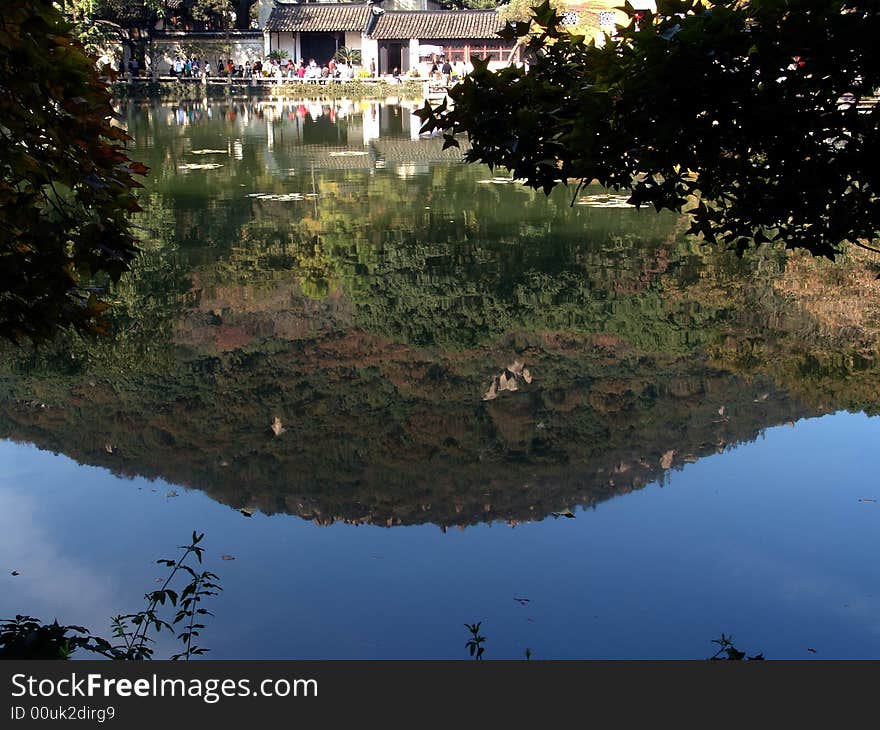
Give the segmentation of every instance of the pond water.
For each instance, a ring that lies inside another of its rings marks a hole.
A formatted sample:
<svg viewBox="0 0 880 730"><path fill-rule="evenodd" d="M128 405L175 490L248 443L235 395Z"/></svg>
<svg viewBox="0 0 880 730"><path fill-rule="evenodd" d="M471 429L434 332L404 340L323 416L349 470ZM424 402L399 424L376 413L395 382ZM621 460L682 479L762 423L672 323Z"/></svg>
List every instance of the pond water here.
<svg viewBox="0 0 880 730"><path fill-rule="evenodd" d="M466 658L467 623L481 621L488 658L646 658L706 658L723 631L740 648L772 658L876 658L880 653L880 582L873 561L880 543L880 423L877 419L879 294L872 264L858 259L832 264L767 250L741 258L689 240L683 219L632 209L619 197L560 189L548 198L442 148L442 140L421 138L408 106L374 103L247 103L127 108L133 156L152 168L138 221L144 252L113 290L112 335L92 342L70 335L36 352L5 350L0 382L0 617L24 613L109 634L110 615L138 610L164 571L154 563L203 530L207 564L223 582L201 641L213 658ZM159 634L158 657L177 649Z"/></svg>

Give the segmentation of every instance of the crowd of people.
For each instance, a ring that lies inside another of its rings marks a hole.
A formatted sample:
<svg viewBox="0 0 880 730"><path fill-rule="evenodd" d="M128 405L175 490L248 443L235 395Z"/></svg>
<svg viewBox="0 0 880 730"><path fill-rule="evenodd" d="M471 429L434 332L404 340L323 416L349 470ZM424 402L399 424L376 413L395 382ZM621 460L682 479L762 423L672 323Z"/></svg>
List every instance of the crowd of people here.
<svg viewBox="0 0 880 730"><path fill-rule="evenodd" d="M451 62L446 56L431 56L431 64L429 74L429 78L437 81L442 81L448 84L461 78L473 71L473 66L470 61L465 62L459 61Z"/></svg>
<svg viewBox="0 0 880 730"><path fill-rule="evenodd" d="M269 78L279 82L300 80L317 82L331 80L347 81L356 78L355 66L330 58L326 63L320 64L314 59L310 59L307 64L301 57L297 63L292 59L282 60L274 57L236 65L232 59L217 59L213 62L207 59L176 57L169 67L169 75L181 79L212 77L251 79ZM367 69L370 76L375 78L376 68L375 61L371 61Z"/></svg>
<svg viewBox="0 0 880 730"><path fill-rule="evenodd" d="M225 60L217 58L213 63L208 59L200 59L183 58L178 56L169 66L169 75L179 78L197 78L201 76L213 76L246 78L252 75L249 61L246 67L240 64L236 65L232 59Z"/></svg>
<svg viewBox="0 0 880 730"><path fill-rule="evenodd" d="M311 58L307 63L302 57L296 63L291 57L285 60L273 57L237 64L231 59L199 59L178 56L169 64L168 74L179 79L198 79L208 77L216 77L247 80L270 79L279 84L291 81L323 83L330 81L348 81L358 78L377 78L376 61L371 59L365 67L356 66L331 58L322 64ZM430 61L424 61L419 65L422 70L421 77L448 85L461 79L473 71L473 65L468 61L450 61L447 56L431 56ZM140 71L135 60L133 68L130 60L128 70L132 77L138 76ZM402 75L396 67L389 75L395 80L400 79ZM418 70L413 69L404 75L419 78Z"/></svg>

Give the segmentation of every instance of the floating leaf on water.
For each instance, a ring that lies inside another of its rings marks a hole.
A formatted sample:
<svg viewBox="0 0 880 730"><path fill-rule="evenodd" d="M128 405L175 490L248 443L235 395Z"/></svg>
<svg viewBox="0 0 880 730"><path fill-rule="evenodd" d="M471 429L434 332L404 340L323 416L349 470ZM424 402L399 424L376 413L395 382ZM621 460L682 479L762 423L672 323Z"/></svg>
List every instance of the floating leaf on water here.
<svg viewBox="0 0 880 730"><path fill-rule="evenodd" d="M528 368L524 368L522 371L522 376L526 384L531 384L532 380L532 376Z"/></svg>
<svg viewBox="0 0 880 730"><path fill-rule="evenodd" d="M560 517L573 518L576 516L570 509L566 509L559 512L551 512L552 516L556 518Z"/></svg>
<svg viewBox="0 0 880 730"><path fill-rule="evenodd" d="M171 490L166 494L166 498L173 498L179 496L177 492L175 490Z"/></svg>
<svg viewBox="0 0 880 730"><path fill-rule="evenodd" d="M669 469L672 465L673 459L675 452L674 450L667 450L662 456L660 460L660 465L662 469Z"/></svg>
<svg viewBox="0 0 880 730"><path fill-rule="evenodd" d="M271 429L276 437L280 435L286 431L282 424L280 417L275 416L271 425Z"/></svg>
<svg viewBox="0 0 880 730"><path fill-rule="evenodd" d="M807 647L807 651L814 654L818 651L814 648Z"/></svg>
<svg viewBox="0 0 880 730"><path fill-rule="evenodd" d="M21 574L17 571L14 570L10 572L12 576L15 577L19 576Z"/></svg>
<svg viewBox="0 0 880 730"><path fill-rule="evenodd" d="M767 393L763 393L755 399L754 398L754 402L762 402L767 400L769 396L769 394Z"/></svg>
<svg viewBox="0 0 880 730"><path fill-rule="evenodd" d="M630 196L624 195L596 194L594 195L588 195L580 197L577 201L577 205L600 208L629 208L634 206L628 202Z"/></svg>
<svg viewBox="0 0 880 730"><path fill-rule="evenodd" d="M278 202L282 202L301 201L305 200L305 196L300 193L250 193L246 196L260 200Z"/></svg>
<svg viewBox="0 0 880 730"><path fill-rule="evenodd" d="M235 560L235 557L231 555L225 554L220 556L222 560L226 561L230 561Z"/></svg>
<svg viewBox="0 0 880 730"><path fill-rule="evenodd" d="M868 502L873 503L877 502L877 499L871 498L861 498L860 497L859 502Z"/></svg>
<svg viewBox="0 0 880 730"><path fill-rule="evenodd" d="M192 150L191 153L196 155L219 154L227 154L228 152L227 150L213 149L198 149L196 150Z"/></svg>
<svg viewBox="0 0 880 730"><path fill-rule="evenodd" d="M513 601L515 601L521 605L525 605L529 603L530 603L530 599L522 597L514 597Z"/></svg>
<svg viewBox="0 0 880 730"><path fill-rule="evenodd" d="M490 400L494 400L497 396L497 389L496 380L493 378L492 382L488 390L481 399L485 401Z"/></svg>
<svg viewBox="0 0 880 730"><path fill-rule="evenodd" d="M186 163L178 166L178 170L184 171L193 170L210 170L223 167L223 165L218 163Z"/></svg>
<svg viewBox="0 0 880 730"><path fill-rule="evenodd" d="M718 410L718 415L723 416L725 415L725 406L722 405Z"/></svg>
<svg viewBox="0 0 880 730"><path fill-rule="evenodd" d="M239 510L240 513L247 517L252 517L254 513L255 512L251 509L247 508L243 508Z"/></svg>
<svg viewBox="0 0 880 730"><path fill-rule="evenodd" d="M104 446L105 451L110 454L113 454L115 449L114 448L112 444L108 443L107 442Z"/></svg>
<svg viewBox="0 0 880 730"><path fill-rule="evenodd" d="M330 157L353 157L364 156L368 153L366 151L350 150L344 150L331 152L329 154Z"/></svg>

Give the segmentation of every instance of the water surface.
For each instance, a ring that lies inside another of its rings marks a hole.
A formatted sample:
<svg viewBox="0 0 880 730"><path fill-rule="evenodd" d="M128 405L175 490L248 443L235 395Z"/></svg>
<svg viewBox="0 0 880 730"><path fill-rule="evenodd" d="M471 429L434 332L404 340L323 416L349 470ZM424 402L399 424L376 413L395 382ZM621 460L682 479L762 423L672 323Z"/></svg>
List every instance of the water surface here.
<svg viewBox="0 0 880 730"><path fill-rule="evenodd" d="M420 139L410 109L397 105L239 102L233 105L131 107L126 111L135 156L153 168L139 219L144 251L122 283L108 293L115 303L112 337L90 342L71 336L35 353L7 351L0 373L0 616L25 613L107 632L109 615L136 610L161 573L155 566L195 529L206 532L207 561L225 586L203 639L213 658L465 658L466 622L483 621L487 658L518 658L528 647L536 658L703 658L722 631L740 647L776 658L877 657L880 646L877 583L871 557L878 547L877 438L877 286L870 261L818 262L767 251L741 258L694 243L677 217L634 211L619 198L589 189L573 201L560 189L547 199L486 168L465 165L437 139Z"/></svg>

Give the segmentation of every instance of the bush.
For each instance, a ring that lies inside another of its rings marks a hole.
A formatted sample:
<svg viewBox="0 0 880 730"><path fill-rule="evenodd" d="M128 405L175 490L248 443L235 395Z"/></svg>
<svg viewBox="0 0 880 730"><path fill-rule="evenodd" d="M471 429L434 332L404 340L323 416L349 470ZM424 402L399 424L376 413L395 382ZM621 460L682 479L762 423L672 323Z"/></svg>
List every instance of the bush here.
<svg viewBox="0 0 880 730"><path fill-rule="evenodd" d="M347 47L345 46L341 46L336 51L334 57L337 62L352 66L359 66L362 62L362 54L361 50Z"/></svg>

